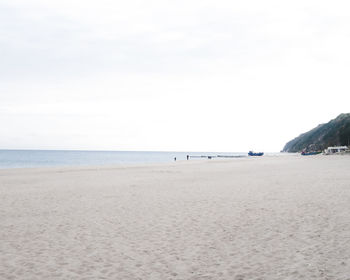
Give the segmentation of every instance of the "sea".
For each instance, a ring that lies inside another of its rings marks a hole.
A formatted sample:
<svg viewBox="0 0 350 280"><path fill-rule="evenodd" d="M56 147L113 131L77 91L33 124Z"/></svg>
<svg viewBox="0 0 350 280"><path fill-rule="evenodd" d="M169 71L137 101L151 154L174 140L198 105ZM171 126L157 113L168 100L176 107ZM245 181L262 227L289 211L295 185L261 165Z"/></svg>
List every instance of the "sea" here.
<svg viewBox="0 0 350 280"><path fill-rule="evenodd" d="M176 161L187 160L187 155L190 155L189 160L208 160L208 156L213 160L218 160L228 158L236 158L248 156L246 152L242 153L238 152L228 153L230 152L176 152L164 151L166 152L152 151L82 151L60 150L0 150L0 168L24 168L47 167L82 166L120 165L135 165L142 164L163 163L174 162L176 157Z"/></svg>

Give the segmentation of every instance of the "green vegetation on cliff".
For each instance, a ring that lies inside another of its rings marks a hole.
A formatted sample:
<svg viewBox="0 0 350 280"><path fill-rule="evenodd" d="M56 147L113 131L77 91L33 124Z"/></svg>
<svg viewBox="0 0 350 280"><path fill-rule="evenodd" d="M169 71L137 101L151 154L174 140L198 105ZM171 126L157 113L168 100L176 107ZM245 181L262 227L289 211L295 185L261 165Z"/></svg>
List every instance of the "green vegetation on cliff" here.
<svg viewBox="0 0 350 280"><path fill-rule="evenodd" d="M284 146L283 151L286 152L299 152L306 148L306 149L310 148L318 150L322 150L330 146L339 146L348 145L350 140L350 113L342 114L327 123L318 125L318 126L308 132L304 133L290 141Z"/></svg>

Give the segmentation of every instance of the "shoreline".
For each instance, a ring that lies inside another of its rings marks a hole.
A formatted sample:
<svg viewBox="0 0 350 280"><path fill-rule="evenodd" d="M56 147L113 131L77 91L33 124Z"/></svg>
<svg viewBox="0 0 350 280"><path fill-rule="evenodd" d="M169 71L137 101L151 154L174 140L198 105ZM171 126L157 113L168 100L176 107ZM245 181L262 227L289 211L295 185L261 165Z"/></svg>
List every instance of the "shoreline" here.
<svg viewBox="0 0 350 280"><path fill-rule="evenodd" d="M51 170L58 169L88 169L92 168L95 169L100 168L98 169L111 168L124 168L156 166L179 164L186 162L191 163L189 162L194 162L198 163L203 162L209 162L234 161L248 159L252 160L260 158L288 157L293 156L299 156L299 153L271 153L265 155L261 157L242 156L228 157L223 157L208 159L198 159L196 158L187 160L185 159L177 159L176 161L160 162L131 163L102 164L98 165L81 164L73 165L65 165L43 166L16 167L0 167L0 172L8 170L28 170L53 169Z"/></svg>
<svg viewBox="0 0 350 280"><path fill-rule="evenodd" d="M157 163L168 163L173 162L175 158L178 160L185 160L189 156L191 160L203 160L209 157L213 159L221 159L226 157L235 158L246 157L247 153L237 152L222 152L224 153L216 152L142 152L116 151L112 152L98 151L65 151L43 150L0 150L0 169L19 168L64 167L72 167L122 165L139 165ZM277 153L269 153L273 155Z"/></svg>

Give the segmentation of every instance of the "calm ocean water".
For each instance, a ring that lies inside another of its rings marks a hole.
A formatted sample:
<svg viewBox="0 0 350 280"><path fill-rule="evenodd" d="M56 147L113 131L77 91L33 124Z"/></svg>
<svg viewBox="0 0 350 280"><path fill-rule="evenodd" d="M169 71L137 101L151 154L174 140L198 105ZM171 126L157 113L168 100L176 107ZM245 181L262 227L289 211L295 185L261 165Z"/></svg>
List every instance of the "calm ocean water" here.
<svg viewBox="0 0 350 280"><path fill-rule="evenodd" d="M179 160L186 160L186 155L195 156L189 159L192 160L196 160L207 159L198 157L203 155L216 157L217 155L230 156L246 156L248 153L240 153L188 152L162 152L128 151L74 151L40 150L0 150L0 168L17 168L40 167L74 166L95 166L104 165L133 164L164 163L174 161L174 156ZM216 160L220 158L215 158Z"/></svg>

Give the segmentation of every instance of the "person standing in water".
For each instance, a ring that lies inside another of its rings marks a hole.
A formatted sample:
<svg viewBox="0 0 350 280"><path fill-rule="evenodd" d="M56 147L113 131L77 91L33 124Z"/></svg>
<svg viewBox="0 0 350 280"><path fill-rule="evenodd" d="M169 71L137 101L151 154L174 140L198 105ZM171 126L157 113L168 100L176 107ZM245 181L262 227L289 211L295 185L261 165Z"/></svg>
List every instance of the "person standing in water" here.
<svg viewBox="0 0 350 280"><path fill-rule="evenodd" d="M174 157L174 161L176 162L176 157Z"/></svg>

